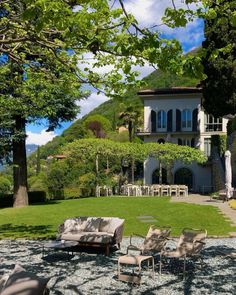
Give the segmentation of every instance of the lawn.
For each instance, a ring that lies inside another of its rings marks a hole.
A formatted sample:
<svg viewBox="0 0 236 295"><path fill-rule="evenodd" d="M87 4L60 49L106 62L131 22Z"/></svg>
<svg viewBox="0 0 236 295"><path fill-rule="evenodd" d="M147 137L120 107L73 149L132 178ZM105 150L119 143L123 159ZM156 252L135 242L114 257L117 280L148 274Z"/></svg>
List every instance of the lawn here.
<svg viewBox="0 0 236 295"><path fill-rule="evenodd" d="M0 209L0 238L49 238L56 236L58 225L62 223L65 218L79 216L116 216L125 219L125 231L124 235L128 236L132 233L145 234L151 223L157 226L171 226L172 230L172 236L178 236L184 227L202 228L206 228L209 235L227 236L229 232L235 231L236 227L231 227L229 221L225 220L223 216L219 214L218 209L212 206L205 206L182 203L170 203L170 198L166 197L140 197L136 198L132 197L102 197L98 198L86 198L71 200L66 200L51 202L47 204L38 205L34 205L24 208L10 208ZM138 216L152 216L157 222L142 223Z"/></svg>

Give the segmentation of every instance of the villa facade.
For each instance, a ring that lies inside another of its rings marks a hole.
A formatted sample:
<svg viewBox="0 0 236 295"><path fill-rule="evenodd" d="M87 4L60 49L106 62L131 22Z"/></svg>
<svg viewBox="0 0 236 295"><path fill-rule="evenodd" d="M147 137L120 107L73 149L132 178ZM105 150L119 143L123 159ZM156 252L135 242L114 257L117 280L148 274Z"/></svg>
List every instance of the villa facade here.
<svg viewBox="0 0 236 295"><path fill-rule="evenodd" d="M206 114L202 107L202 92L200 88L190 87L184 88L180 87L172 88L156 89L139 91L138 94L144 102L144 129L138 131L138 135L143 138L144 142L150 142L163 143L168 142L180 145L185 145L201 149L207 156L211 156L211 135L222 135L226 134L226 128L228 120L224 118L215 118L211 115ZM213 190L212 177L212 167L210 161L205 165L199 165L195 163L188 165L178 162L176 162L173 168L172 173L175 183L188 185L189 189L195 192L208 192ZM160 167L161 164L156 159L149 157L144 164L144 184L160 183L160 173L163 183L167 182L165 169Z"/></svg>

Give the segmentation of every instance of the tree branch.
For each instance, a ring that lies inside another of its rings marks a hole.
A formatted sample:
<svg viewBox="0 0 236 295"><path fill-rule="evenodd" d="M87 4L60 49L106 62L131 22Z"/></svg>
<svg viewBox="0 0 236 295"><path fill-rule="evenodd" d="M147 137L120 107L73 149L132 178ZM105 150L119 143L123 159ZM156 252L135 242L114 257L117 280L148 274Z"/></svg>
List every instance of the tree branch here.
<svg viewBox="0 0 236 295"><path fill-rule="evenodd" d="M132 23L133 27L139 32L144 35L147 35L147 32L138 27L135 23ZM119 2L124 13L127 19L129 19L129 16L124 6L124 4L122 0L119 0Z"/></svg>

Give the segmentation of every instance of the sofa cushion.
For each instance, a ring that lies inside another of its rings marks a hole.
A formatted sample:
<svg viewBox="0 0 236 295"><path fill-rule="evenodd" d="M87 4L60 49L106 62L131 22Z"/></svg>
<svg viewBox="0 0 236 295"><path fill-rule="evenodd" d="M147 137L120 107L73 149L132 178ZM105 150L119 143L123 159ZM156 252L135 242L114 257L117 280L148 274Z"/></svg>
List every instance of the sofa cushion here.
<svg viewBox="0 0 236 295"><path fill-rule="evenodd" d="M77 232L70 232L61 234L60 238L61 240L74 241L79 241L81 237L84 233L85 232L79 231Z"/></svg>
<svg viewBox="0 0 236 295"><path fill-rule="evenodd" d="M110 222L112 218L108 217L102 217L101 220L99 228L99 232L108 232L110 226Z"/></svg>
<svg viewBox="0 0 236 295"><path fill-rule="evenodd" d="M88 217L85 225L83 230L86 232L97 232L99 231L100 221L101 223L101 218L97 217Z"/></svg>
<svg viewBox="0 0 236 295"><path fill-rule="evenodd" d="M68 219L64 221L64 230L63 232L65 233L75 231L77 228L78 223L76 219Z"/></svg>
<svg viewBox="0 0 236 295"><path fill-rule="evenodd" d="M67 240L74 240L85 243L111 243L113 239L113 234L110 234L106 232L81 232L77 234L70 234L70 233L62 235L62 239Z"/></svg>
<svg viewBox="0 0 236 295"><path fill-rule="evenodd" d="M46 288L46 286L49 280L49 278L40 278L38 277L34 274L26 271L25 269L18 265L16 265L14 269L10 275L9 276L5 284L1 293L1 295L43 295Z"/></svg>

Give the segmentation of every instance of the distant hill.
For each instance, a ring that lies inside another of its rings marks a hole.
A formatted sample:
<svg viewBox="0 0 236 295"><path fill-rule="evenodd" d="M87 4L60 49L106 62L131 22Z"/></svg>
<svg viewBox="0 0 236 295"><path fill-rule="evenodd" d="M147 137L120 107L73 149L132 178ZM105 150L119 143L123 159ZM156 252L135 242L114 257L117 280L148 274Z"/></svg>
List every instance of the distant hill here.
<svg viewBox="0 0 236 295"><path fill-rule="evenodd" d="M41 148L41 157L44 158L52 154L56 154L61 146L76 139L83 138L82 121L88 116L96 114L99 114L107 118L112 124L114 131L119 121L117 114L119 114L125 106L132 104L141 109L143 108L143 104L140 98L138 97L137 92L140 89L132 89L126 93L125 97L120 100L112 99L103 103L81 119L76 121L59 136L56 137L50 142ZM158 88L163 88L183 86L188 87L195 86L200 82L196 79L187 77L181 77L165 72L158 70L156 70L150 74L143 79L147 85L143 89ZM188 54L196 54L196 49L193 52Z"/></svg>
<svg viewBox="0 0 236 295"><path fill-rule="evenodd" d="M26 146L26 150L27 156L28 156L37 150L38 146L39 145L31 144L27 144Z"/></svg>

